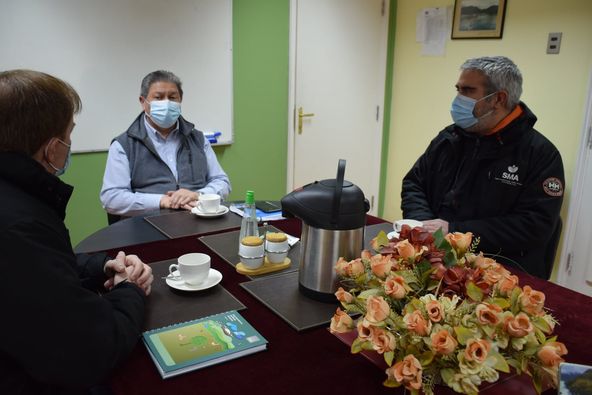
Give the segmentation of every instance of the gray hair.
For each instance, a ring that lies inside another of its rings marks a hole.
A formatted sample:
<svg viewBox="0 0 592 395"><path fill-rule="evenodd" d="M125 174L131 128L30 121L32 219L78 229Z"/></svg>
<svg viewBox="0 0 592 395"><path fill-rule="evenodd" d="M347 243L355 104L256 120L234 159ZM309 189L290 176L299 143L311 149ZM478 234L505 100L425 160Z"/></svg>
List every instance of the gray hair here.
<svg viewBox="0 0 592 395"><path fill-rule="evenodd" d="M183 97L182 83L180 79L173 73L169 71L163 70L157 70L146 75L143 79L141 85L141 91L140 95L145 98L147 97L150 89L151 85L157 82L167 82L174 83L179 91L181 98Z"/></svg>
<svg viewBox="0 0 592 395"><path fill-rule="evenodd" d="M508 95L507 106L508 110L514 108L519 102L522 91L522 75L519 69L509 58L502 56L496 56L492 57L482 57L469 59L462 64L460 70L476 70L480 71L487 77L486 94L490 94L501 90L506 91Z"/></svg>

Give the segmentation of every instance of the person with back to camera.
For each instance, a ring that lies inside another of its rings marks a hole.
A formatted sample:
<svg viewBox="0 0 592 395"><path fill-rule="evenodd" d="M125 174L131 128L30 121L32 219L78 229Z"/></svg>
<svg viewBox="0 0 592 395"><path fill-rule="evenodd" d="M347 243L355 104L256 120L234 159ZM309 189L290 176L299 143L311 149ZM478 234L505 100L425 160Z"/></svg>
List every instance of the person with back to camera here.
<svg viewBox="0 0 592 395"><path fill-rule="evenodd" d="M4 317L0 329L0 394L103 394L111 392L102 382L128 356L138 340L143 324L145 297L150 293L153 277L151 269L136 256L119 252L115 259L109 259L106 254L74 255L64 220L67 203L74 189L57 178L69 167L75 115L81 108L80 98L74 89L63 81L47 74L28 70L0 71L0 200L0 278L4 279L0 291L0 309Z"/></svg>
<svg viewBox="0 0 592 395"><path fill-rule="evenodd" d="M560 212L564 188L564 173L561 155L554 145L533 127L537 118L520 98L522 91L522 76L516 65L504 56L471 58L463 63L456 87L457 95L452 102L451 113L454 123L440 132L432 141L404 178L402 185L402 205L403 217L423 221L424 228L433 232L440 228L445 232L471 232L480 239L479 250L492 254L501 263L516 263L530 273L544 279L550 276L554 251L550 258L546 246L555 244L561 228Z"/></svg>
<svg viewBox="0 0 592 395"><path fill-rule="evenodd" d="M219 164L208 139L189 122L180 115L183 92L181 81L177 76L168 71L159 70L149 74L142 79L140 101L143 111L133 122L128 130L114 139L109 150L100 199L107 212L114 215L123 215L160 209L192 209L201 194L218 194L223 198L229 194L231 189L228 177Z"/></svg>

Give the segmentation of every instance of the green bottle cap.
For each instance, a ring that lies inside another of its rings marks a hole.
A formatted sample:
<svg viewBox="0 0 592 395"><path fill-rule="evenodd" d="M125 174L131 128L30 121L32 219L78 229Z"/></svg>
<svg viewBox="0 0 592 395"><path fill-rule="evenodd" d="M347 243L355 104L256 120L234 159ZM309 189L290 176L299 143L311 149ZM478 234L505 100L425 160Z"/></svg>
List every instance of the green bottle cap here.
<svg viewBox="0 0 592 395"><path fill-rule="evenodd" d="M249 190L246 192L246 196L245 203L248 204L254 204L255 201L254 196L254 192Z"/></svg>

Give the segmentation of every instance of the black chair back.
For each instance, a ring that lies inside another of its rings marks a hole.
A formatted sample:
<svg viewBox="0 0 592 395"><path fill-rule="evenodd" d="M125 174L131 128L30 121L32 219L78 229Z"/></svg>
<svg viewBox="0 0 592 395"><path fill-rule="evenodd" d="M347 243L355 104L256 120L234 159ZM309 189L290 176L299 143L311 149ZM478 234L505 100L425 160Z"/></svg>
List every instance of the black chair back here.
<svg viewBox="0 0 592 395"><path fill-rule="evenodd" d="M550 239L549 240L546 247L545 254L544 262L545 268L545 278L549 279L551 275L553 269L556 253L558 247L562 229L562 220L563 219L559 218L554 229Z"/></svg>

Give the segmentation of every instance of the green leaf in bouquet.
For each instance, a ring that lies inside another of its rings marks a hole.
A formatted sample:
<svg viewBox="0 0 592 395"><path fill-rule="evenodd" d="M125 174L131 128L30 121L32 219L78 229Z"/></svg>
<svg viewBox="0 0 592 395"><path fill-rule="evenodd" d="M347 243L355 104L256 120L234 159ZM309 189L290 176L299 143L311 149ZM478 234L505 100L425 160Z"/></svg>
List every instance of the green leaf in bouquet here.
<svg viewBox="0 0 592 395"><path fill-rule="evenodd" d="M481 326L481 328L489 338L493 338L496 330L496 328L489 325L483 325L485 326Z"/></svg>
<svg viewBox="0 0 592 395"><path fill-rule="evenodd" d="M394 351L389 351L384 353L384 359L388 366L392 366L392 362L394 358Z"/></svg>
<svg viewBox="0 0 592 395"><path fill-rule="evenodd" d="M457 258L455 253L454 250L449 250L451 251L447 251L443 258L444 263L445 267L449 268L455 266L457 262Z"/></svg>
<svg viewBox="0 0 592 395"><path fill-rule="evenodd" d="M521 362L513 358L509 358L505 361L509 364L508 365L515 369L518 374L521 374L522 372L521 366Z"/></svg>
<svg viewBox="0 0 592 395"><path fill-rule="evenodd" d="M434 353L431 351L425 351L420 355L418 359L422 366L423 367L429 366L432 362L434 358Z"/></svg>
<svg viewBox="0 0 592 395"><path fill-rule="evenodd" d="M379 247L388 246L389 244L389 240L387 234L383 231L381 230L377 235L375 239L376 246Z"/></svg>
<svg viewBox="0 0 592 395"><path fill-rule="evenodd" d="M369 298L371 296L381 295L383 292L383 290L379 288L372 288L362 291L358 296L358 298L365 300Z"/></svg>
<svg viewBox="0 0 592 395"><path fill-rule="evenodd" d="M473 331L463 326L455 326L454 329L456 336L457 339L460 344L464 346L467 342L468 340L474 337L474 335Z"/></svg>
<svg viewBox="0 0 592 395"><path fill-rule="evenodd" d="M388 388L396 388L401 386L402 384L393 379L388 379L383 382L383 386L387 387Z"/></svg>
<svg viewBox="0 0 592 395"><path fill-rule="evenodd" d="M535 327L536 328L546 333L550 333L551 332L551 328L549 324L543 317L537 316L538 317L531 318L531 321Z"/></svg>
<svg viewBox="0 0 592 395"><path fill-rule="evenodd" d="M491 303L496 305L504 310L508 309L511 305L509 301L505 298L492 298L491 301Z"/></svg>
<svg viewBox="0 0 592 395"><path fill-rule="evenodd" d="M540 329L535 326L535 332L534 330L537 339L540 344L544 344L546 340L546 336Z"/></svg>
<svg viewBox="0 0 592 395"><path fill-rule="evenodd" d="M445 238L442 230L441 228L437 230L437 231L433 233L434 240L434 244L437 248L442 250L449 251L453 248L452 247Z"/></svg>
<svg viewBox="0 0 592 395"><path fill-rule="evenodd" d="M469 281L466 285L466 292L469 297L473 300L477 302L481 301L483 298L483 291L471 281Z"/></svg>
<svg viewBox="0 0 592 395"><path fill-rule="evenodd" d="M361 352L363 350L362 345L365 341L361 340L360 338L357 338L352 342L351 347L351 353L354 354Z"/></svg>
<svg viewBox="0 0 592 395"><path fill-rule="evenodd" d="M514 288L510 297L511 310L514 315L518 314L520 310L520 301L519 301L522 291L519 287L515 287L517 288Z"/></svg>
<svg viewBox="0 0 592 395"><path fill-rule="evenodd" d="M489 352L487 360L489 365L493 368L499 371L506 373L510 373L510 368L507 361L504 358L498 351L492 349Z"/></svg>

